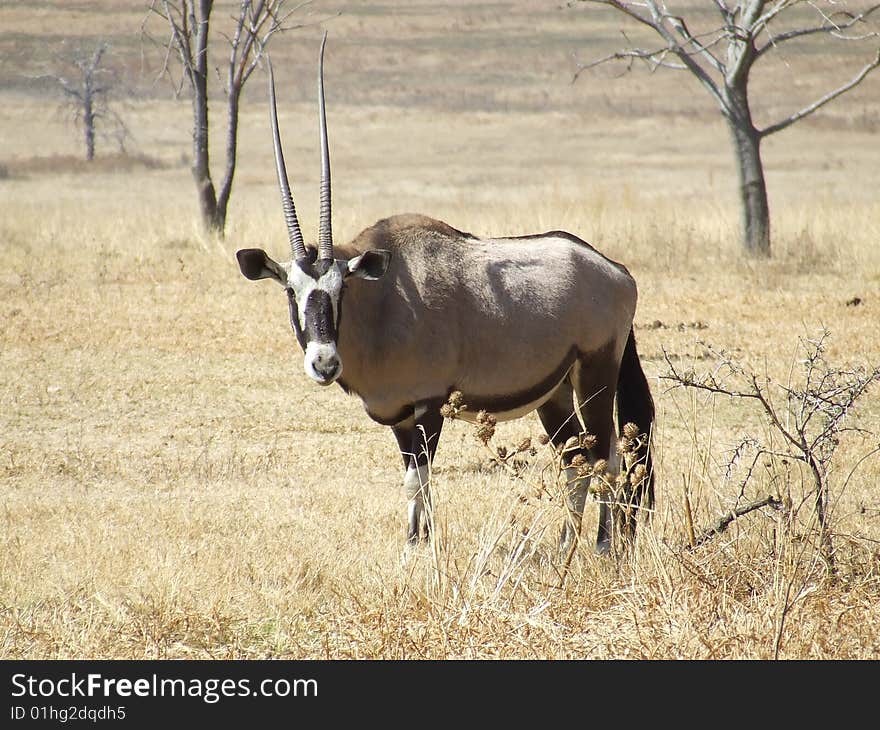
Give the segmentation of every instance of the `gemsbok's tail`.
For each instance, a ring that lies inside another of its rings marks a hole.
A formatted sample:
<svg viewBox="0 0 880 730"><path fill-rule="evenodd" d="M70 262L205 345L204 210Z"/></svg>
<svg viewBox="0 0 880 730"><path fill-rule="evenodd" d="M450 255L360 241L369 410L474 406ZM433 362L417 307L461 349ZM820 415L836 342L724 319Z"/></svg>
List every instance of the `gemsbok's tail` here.
<svg viewBox="0 0 880 730"><path fill-rule="evenodd" d="M645 464L646 476L633 490L630 502L633 508L623 520L623 533L631 537L635 534L635 517L639 506L645 507L649 515L654 503L654 474L651 447L652 430L655 414L653 399L637 351L633 330L631 329L622 358L617 387L618 432L622 434L626 423L633 423L638 427L641 443L636 456L638 463Z"/></svg>

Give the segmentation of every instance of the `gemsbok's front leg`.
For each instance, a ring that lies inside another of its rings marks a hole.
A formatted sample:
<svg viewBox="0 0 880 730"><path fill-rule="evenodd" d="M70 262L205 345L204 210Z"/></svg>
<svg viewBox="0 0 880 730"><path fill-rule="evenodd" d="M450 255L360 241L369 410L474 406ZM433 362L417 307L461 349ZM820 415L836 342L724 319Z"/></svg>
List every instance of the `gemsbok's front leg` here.
<svg viewBox="0 0 880 730"><path fill-rule="evenodd" d="M430 533L431 511L430 471L443 423L439 408L442 402L417 403L412 417L395 425L392 429L397 440L405 468L404 483L408 509L407 543L414 546L420 539L426 540Z"/></svg>

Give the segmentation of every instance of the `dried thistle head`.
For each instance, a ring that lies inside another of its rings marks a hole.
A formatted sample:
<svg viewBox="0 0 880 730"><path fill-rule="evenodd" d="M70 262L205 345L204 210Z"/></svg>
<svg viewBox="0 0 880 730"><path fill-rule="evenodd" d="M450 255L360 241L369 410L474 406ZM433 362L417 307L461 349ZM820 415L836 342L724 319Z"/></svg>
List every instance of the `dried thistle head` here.
<svg viewBox="0 0 880 730"><path fill-rule="evenodd" d="M611 492L609 485L603 480L591 480L588 491L592 495L600 497L606 496Z"/></svg>
<svg viewBox="0 0 880 730"><path fill-rule="evenodd" d="M499 459L503 460L507 457L508 453L506 446L498 446L496 451Z"/></svg>
<svg viewBox="0 0 880 730"><path fill-rule="evenodd" d="M538 438L538 440L541 445L545 445L549 443L550 439L550 437L546 434L541 434Z"/></svg>
<svg viewBox="0 0 880 730"><path fill-rule="evenodd" d="M635 439L639 436L640 432L638 427L635 423L629 422L624 425L623 430L624 436L628 439Z"/></svg>
<svg viewBox="0 0 880 730"><path fill-rule="evenodd" d="M622 455L630 452L634 449L634 444L632 440L624 436L618 439L616 444L617 452Z"/></svg>
<svg viewBox="0 0 880 730"><path fill-rule="evenodd" d="M565 443L563 449L565 451L576 449L580 447L580 437L570 437Z"/></svg>
<svg viewBox="0 0 880 730"><path fill-rule="evenodd" d="M518 452L523 452L531 450L531 437L526 437L517 445L516 450Z"/></svg>
<svg viewBox="0 0 880 730"><path fill-rule="evenodd" d="M644 464L637 464L632 470L629 477L630 484L635 487L645 479L647 475L647 469Z"/></svg>
<svg viewBox="0 0 880 730"><path fill-rule="evenodd" d="M467 406L463 402L463 394L459 391L453 391L449 396L446 403L441 406L440 413L443 418L450 419L454 419L458 416L460 412L467 410Z"/></svg>
<svg viewBox="0 0 880 730"><path fill-rule="evenodd" d="M585 432L581 436L581 444L584 448L591 449L595 447L597 442L596 436L590 433Z"/></svg>
<svg viewBox="0 0 880 730"><path fill-rule="evenodd" d="M495 433L495 425L485 422L480 424L476 430L475 437L485 445L492 439Z"/></svg>
<svg viewBox="0 0 880 730"><path fill-rule="evenodd" d="M496 418L485 410L480 410L476 415L475 419L478 424L484 425L495 426L497 422Z"/></svg>
<svg viewBox="0 0 880 730"><path fill-rule="evenodd" d="M608 462L604 459L598 459L593 465L593 474L600 476L604 474L607 470L608 466Z"/></svg>
<svg viewBox="0 0 880 730"><path fill-rule="evenodd" d="M570 465L574 467L579 467L587 463L586 457L582 454L577 454L571 459Z"/></svg>

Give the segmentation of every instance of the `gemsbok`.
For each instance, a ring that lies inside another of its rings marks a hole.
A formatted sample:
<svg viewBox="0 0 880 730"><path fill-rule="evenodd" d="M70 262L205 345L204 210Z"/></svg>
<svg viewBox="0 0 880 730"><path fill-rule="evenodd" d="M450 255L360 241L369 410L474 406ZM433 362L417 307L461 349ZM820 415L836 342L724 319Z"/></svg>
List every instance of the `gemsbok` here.
<svg viewBox="0 0 880 730"><path fill-rule="evenodd" d="M471 419L482 409L502 421L535 411L553 444L559 446L586 431L594 436L582 448L565 450L564 459L571 477L566 500L571 517L562 529L563 546L578 538L590 477L570 463L579 454L590 463L613 458L615 394L619 429L632 421L642 434L650 435L654 416L652 396L638 357L633 331L638 289L628 270L574 235L561 231L519 237L480 238L422 215L397 215L378 221L345 246L333 246L331 227L331 182L323 80L324 34L319 55L318 86L322 170L318 246L305 245L289 186L280 137L272 67L269 63L270 113L277 176L292 255L291 262L276 262L261 249L240 249L236 254L241 273L250 280L275 279L287 294L291 326L304 352L304 372L322 387L337 382L345 392L358 395L371 419L392 429L405 465L403 481L408 502L407 542L415 543L427 536L430 501L430 468L443 426L441 408L452 392L459 391ZM653 503L653 479L649 437L641 441L640 454L648 475L627 494L630 512ZM612 534L612 508L601 498L596 552L607 552ZM636 522L632 518L623 530L632 536Z"/></svg>

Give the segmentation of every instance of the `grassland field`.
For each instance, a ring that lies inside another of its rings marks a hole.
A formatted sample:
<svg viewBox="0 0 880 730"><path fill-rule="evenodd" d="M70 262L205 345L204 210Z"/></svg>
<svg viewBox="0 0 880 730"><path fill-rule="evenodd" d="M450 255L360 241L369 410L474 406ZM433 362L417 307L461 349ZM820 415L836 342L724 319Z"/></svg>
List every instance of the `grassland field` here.
<svg viewBox="0 0 880 730"><path fill-rule="evenodd" d="M769 459L741 491L742 466L727 470L732 452L747 434L778 444L778 436L751 403L670 388L668 366L712 370L703 342L722 349L758 375L786 384L799 376L800 341L828 329L828 363L870 368L880 366L880 144L880 74L814 116L765 141L764 154L772 214L773 256L750 261L740 251L735 170L725 127L704 92L687 76L603 67L571 82L577 63L609 53L620 41L621 21L603 12L551 2L355 3L317 1L302 10L305 27L277 38L272 45L288 168L306 238L315 236L319 169L314 73L321 28L329 29L326 76L334 183L334 235L341 241L394 212L423 212L478 235L516 235L564 228L628 266L640 286L635 335L656 402L657 506L632 555L600 559L590 552L597 508L588 505L583 543L562 581L555 545L564 512L534 489L549 459L541 451L521 481L497 469L466 423L446 424L434 468L437 528L431 545L404 556L405 501L396 445L389 430L371 422L356 399L309 382L277 287L249 283L237 271L235 249L258 245L282 258L287 246L274 175L262 73L248 87L241 119L239 163L225 238L207 237L200 229L190 168L190 110L157 76L162 55L141 36L145 2L0 2L0 585L0 657L9 658L547 658L877 659L880 654L880 457L867 456L880 440L880 402L876 388L862 397L847 422L862 430L843 434L829 477L837 573L817 559L812 511L804 505L792 523L780 512L757 509L696 550L688 550L686 494L696 529L708 528L735 505L783 491L797 503L810 493L806 473ZM96 161L83 163L79 132L59 109L58 92L45 77L68 49L107 38L126 90L117 107L132 134L122 154L112 140L99 139ZM809 40L756 72L753 90L759 124L789 113L848 78L864 60L853 44L825 45ZM514 443L541 432L535 415L499 426L498 443ZM222 135L214 133L214 165L223 161ZM215 122L222 120L219 89L212 89Z"/></svg>

